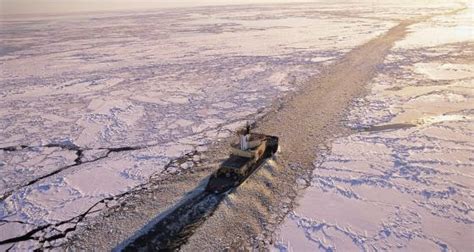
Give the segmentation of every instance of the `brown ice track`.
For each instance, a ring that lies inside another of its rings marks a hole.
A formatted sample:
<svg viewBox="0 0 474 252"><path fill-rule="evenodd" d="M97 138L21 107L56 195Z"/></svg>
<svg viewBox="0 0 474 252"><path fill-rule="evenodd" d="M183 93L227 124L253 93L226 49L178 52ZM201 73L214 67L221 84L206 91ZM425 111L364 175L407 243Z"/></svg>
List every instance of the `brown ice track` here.
<svg viewBox="0 0 474 252"><path fill-rule="evenodd" d="M229 197L228 204L222 204L214 213L193 235L181 249L185 251L234 249L244 247L255 249L259 249L271 243L271 235L277 225L284 217L292 207L292 203L298 193L296 186L296 181L309 181L314 168L313 164L318 158L318 153L327 149L327 143L336 136L340 136L350 132L342 124L342 117L354 98L362 95L366 89L366 85L376 75L378 65L381 64L395 41L402 39L406 35L406 27L416 22L414 20L402 22L384 34L353 50L336 63L327 67L319 77L306 85L303 89L288 100L282 109L267 116L257 124L255 131L267 134L279 136L282 150L277 164L265 166L261 169Z"/></svg>
<svg viewBox="0 0 474 252"><path fill-rule="evenodd" d="M263 166L244 183L225 199L215 211L196 231L181 249L185 251L214 251L229 248L261 248L271 240L271 235L277 225L291 209L295 198L302 187L298 187L296 181L310 181L313 163L335 137L351 132L341 124L344 114L354 98L363 95L367 84L376 74L377 68L395 42L405 36L407 26L417 21L405 21L394 27L386 33L351 51L336 63L326 67L318 78L309 82L298 92L285 99L282 107L276 108L256 124L255 131L280 137L282 150L277 163ZM228 154L225 148L230 139L214 145L206 155L211 158L205 161L207 165L196 167L193 172L170 177L155 183L126 199L127 205L118 209L109 209L103 216L103 220L87 223L65 247L70 249L101 250L109 250L130 236L153 218L178 202L186 192L194 190L218 165L220 160Z"/></svg>
<svg viewBox="0 0 474 252"><path fill-rule="evenodd" d="M405 21L392 28L388 32L349 52L343 59L327 68L319 78L313 81L295 97L287 103L285 107L277 113L272 114L259 124L256 130L278 136L284 140L281 144L283 148L282 159L287 163L299 163L304 166L311 166L315 156L316 146L320 143L324 143L331 135L342 130L341 117L351 103L354 97L360 96L365 90L366 85L376 74L378 65L383 63L385 56L396 41L404 37L407 25L412 25L415 21Z"/></svg>

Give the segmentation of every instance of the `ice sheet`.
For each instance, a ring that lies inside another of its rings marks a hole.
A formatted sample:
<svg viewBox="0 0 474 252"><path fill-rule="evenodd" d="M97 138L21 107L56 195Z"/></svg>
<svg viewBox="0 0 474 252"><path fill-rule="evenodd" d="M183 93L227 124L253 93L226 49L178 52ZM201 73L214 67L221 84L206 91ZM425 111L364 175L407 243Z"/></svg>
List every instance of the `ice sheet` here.
<svg viewBox="0 0 474 252"><path fill-rule="evenodd" d="M0 241L33 231L34 241L15 244L15 249L33 249L46 244L46 238L56 235L65 237L81 219L106 207L103 200L119 196L165 174L179 175L181 170L192 169L192 162L170 167L173 161L182 156L204 150L209 143L228 136L238 127L265 114L271 104L287 93L296 90L310 78L317 75L328 62L336 60L349 50L375 37L397 23L390 19L383 21L366 16L372 6L363 3L348 14L347 5L299 3L282 6L272 4L168 9L64 16L41 16L1 20L0 63L1 78L0 101L0 184L1 194L0 215L1 227L12 230L7 234L0 232ZM387 11L393 19L397 7L390 7Z"/></svg>
<svg viewBox="0 0 474 252"><path fill-rule="evenodd" d="M474 117L474 79L473 72L474 43L472 13L472 7L454 15L443 15L412 26L410 34L393 49L370 86L371 92L366 98L355 101L348 119L348 125L360 132L336 140L332 145L332 151L314 171L311 185L298 202L298 207L285 219L276 235L278 241L273 249L279 251L348 251L361 250L376 251L380 250L427 251L473 251L474 223L473 207L474 203L474 134Z"/></svg>

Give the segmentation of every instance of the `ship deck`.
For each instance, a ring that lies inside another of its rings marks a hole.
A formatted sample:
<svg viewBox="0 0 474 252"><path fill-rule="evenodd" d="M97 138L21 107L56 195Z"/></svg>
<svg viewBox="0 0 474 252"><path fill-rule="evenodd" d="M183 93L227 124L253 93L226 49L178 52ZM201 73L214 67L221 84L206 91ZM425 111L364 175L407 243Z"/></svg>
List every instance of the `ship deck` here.
<svg viewBox="0 0 474 252"><path fill-rule="evenodd" d="M238 156L234 155L230 155L230 157L222 163L222 166L227 168L234 169L240 169L248 163L251 159L252 158Z"/></svg>

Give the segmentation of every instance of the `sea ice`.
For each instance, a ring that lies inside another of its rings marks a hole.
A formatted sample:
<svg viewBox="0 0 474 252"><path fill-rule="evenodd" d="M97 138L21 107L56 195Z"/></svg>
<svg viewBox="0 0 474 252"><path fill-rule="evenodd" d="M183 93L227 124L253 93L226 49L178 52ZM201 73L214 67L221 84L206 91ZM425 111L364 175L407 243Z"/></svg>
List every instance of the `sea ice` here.
<svg viewBox="0 0 474 252"><path fill-rule="evenodd" d="M472 63L464 63L473 57L472 8L453 14L444 14L412 26L407 37L396 45L386 59L384 65L370 86L372 92L363 100L357 100L350 112L348 126L358 129L368 129L336 140L332 145L331 153L314 170L311 185L298 201L299 205L285 220L277 233L278 241L273 249L281 251L338 250L404 250L419 251L446 250L473 251L474 221L472 213L474 202L474 181L472 177L474 149L474 119L472 115L474 101ZM403 124L411 127L398 127Z"/></svg>
<svg viewBox="0 0 474 252"><path fill-rule="evenodd" d="M347 6L322 3L300 3L294 4L236 5L216 8L206 7L163 9L144 11L89 13L54 16L1 16L0 49L0 129L0 227L11 231L0 233L0 241L25 234L34 227L42 227L32 236L39 240L16 243L14 249L35 249L43 245L44 240L69 226L81 221L83 215L89 215L104 208L103 200L115 198L164 174L178 174L181 169L192 169L191 164L167 167L174 160L184 155L204 150L209 143L226 136L249 120L260 118L271 104L289 92L294 91L321 71L327 62L336 59L353 48L377 36L396 24L395 14L385 21L364 17L371 6L365 4L348 15ZM57 145L62 139L68 139L74 146Z"/></svg>

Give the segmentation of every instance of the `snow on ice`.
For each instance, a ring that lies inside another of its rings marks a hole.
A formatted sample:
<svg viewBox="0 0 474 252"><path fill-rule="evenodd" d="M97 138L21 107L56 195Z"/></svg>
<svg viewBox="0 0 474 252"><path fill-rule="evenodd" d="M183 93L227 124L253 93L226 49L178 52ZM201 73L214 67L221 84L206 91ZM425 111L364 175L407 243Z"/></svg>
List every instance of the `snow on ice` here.
<svg viewBox="0 0 474 252"><path fill-rule="evenodd" d="M474 47L472 18L474 11L472 7L455 14L441 15L412 26L406 38L396 44L381 67L378 75L370 85L370 94L364 99L356 100L348 118L348 126L359 132L339 139L332 143L331 153L326 156L324 162L315 167L311 185L299 201L299 206L288 216L280 228L274 249L281 251L330 251L379 250L442 251L472 251L474 232L473 196L474 118L472 114L474 110L474 65L473 61Z"/></svg>
<svg viewBox="0 0 474 252"><path fill-rule="evenodd" d="M268 106L315 75L326 65L353 48L382 33L395 24L394 20L383 21L363 16L372 6L362 5L346 16L347 6L316 4L290 4L282 5L258 5L182 8L143 11L25 17L1 17L0 52L1 86L0 95L0 242L32 232L32 239L16 243L14 249L35 249L47 242L49 237L61 237L74 230L84 217L96 213L105 207L103 200L119 196L167 172L166 166L180 156L202 150L211 142L226 136L249 120L254 120L265 114ZM185 165L171 169L173 173L179 174L179 169L193 169Z"/></svg>

